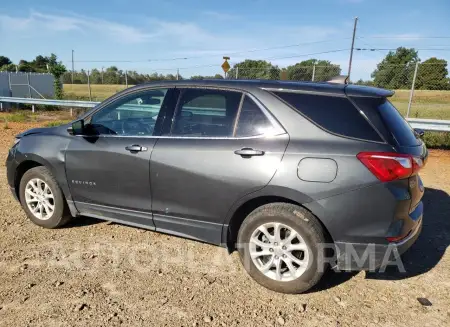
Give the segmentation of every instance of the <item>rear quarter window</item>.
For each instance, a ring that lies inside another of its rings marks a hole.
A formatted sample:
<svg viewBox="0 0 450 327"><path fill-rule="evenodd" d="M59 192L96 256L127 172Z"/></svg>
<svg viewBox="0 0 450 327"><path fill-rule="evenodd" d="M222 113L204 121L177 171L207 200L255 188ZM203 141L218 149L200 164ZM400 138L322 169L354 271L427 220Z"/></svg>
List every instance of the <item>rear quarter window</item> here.
<svg viewBox="0 0 450 327"><path fill-rule="evenodd" d="M421 145L421 141L416 137L414 132L411 127L390 101L385 98L367 97L352 97L352 99L361 110L368 113L369 117L374 124L378 125L376 120L380 119L392 139L393 138L401 146L416 146Z"/></svg>
<svg viewBox="0 0 450 327"><path fill-rule="evenodd" d="M278 97L317 125L330 132L338 135L370 141L383 142L382 138L366 119L350 101L348 98L344 97L310 94L282 92L272 92Z"/></svg>

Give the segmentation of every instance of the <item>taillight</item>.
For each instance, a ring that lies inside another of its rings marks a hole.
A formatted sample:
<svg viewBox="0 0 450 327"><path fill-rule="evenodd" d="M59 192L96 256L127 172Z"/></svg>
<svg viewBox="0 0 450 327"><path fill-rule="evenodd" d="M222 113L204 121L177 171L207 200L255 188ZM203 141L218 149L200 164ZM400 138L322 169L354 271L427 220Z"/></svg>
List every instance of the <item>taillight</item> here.
<svg viewBox="0 0 450 327"><path fill-rule="evenodd" d="M423 165L422 159L406 154L383 152L361 152L356 156L381 182L386 182L394 180L407 178L418 172Z"/></svg>

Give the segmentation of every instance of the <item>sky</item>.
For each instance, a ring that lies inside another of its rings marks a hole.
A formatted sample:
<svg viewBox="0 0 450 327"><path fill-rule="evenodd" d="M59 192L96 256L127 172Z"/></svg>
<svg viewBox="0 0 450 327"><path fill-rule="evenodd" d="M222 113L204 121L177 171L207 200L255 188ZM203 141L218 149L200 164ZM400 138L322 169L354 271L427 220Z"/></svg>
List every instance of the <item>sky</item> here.
<svg viewBox="0 0 450 327"><path fill-rule="evenodd" d="M178 68L182 76L221 74L222 57L228 55L232 64L245 59L264 59L282 67L312 58L329 60L341 66L343 73L347 72L354 18L358 17L355 47L362 48L392 49L401 46L420 48L419 55L422 61L432 56L450 60L450 0L317 0L313 1L291 0L159 0L112 0L106 1L17 0L0 2L0 54L8 57L15 63L21 59L32 60L37 55L49 55L54 52L70 70L72 50L74 50L75 70L106 67L114 65L123 70L134 70L142 72L176 73ZM387 50L372 51L355 51L351 79L368 79L378 63L387 54Z"/></svg>

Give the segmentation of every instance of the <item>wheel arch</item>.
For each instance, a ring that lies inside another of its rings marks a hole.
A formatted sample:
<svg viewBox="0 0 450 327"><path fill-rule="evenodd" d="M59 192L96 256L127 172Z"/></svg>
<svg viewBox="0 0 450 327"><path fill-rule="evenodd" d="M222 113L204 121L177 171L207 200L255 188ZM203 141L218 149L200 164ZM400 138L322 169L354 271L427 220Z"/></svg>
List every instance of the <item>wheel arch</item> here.
<svg viewBox="0 0 450 327"><path fill-rule="evenodd" d="M17 167L14 174L14 186L16 194L18 199L20 199L19 189L20 187L20 182L23 176L26 172L27 171L33 168L40 166L44 166L47 167L53 174L53 170L49 163L44 159L38 156L34 155L27 155L25 159L20 162Z"/></svg>
<svg viewBox="0 0 450 327"><path fill-rule="evenodd" d="M18 165L15 171L14 176L14 187L17 199L20 199L20 182L24 174L29 170L36 167L42 166L46 167L57 180L58 184L62 191L64 199L68 205L72 216L77 216L78 212L73 203L71 199L71 195L67 185L66 181L61 181L54 166L50 162L38 155L34 154L21 154L22 159Z"/></svg>
<svg viewBox="0 0 450 327"><path fill-rule="evenodd" d="M327 238L331 242L333 242L331 235L324 223L319 216L310 210L305 204L313 200L309 198L309 197L297 191L281 187L274 187L264 191L254 193L250 196L245 197L236 203L230 211L222 229L222 242L227 248L230 253L234 251L237 237L240 227L245 219L252 211L261 206L266 204L280 202L293 204L303 208L316 217L324 230Z"/></svg>

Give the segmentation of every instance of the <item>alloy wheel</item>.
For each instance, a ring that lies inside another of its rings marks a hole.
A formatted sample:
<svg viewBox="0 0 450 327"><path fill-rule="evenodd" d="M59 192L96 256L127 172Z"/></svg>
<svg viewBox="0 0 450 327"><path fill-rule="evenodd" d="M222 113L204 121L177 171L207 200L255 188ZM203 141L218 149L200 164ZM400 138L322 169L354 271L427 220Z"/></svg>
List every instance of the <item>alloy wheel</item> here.
<svg viewBox="0 0 450 327"><path fill-rule="evenodd" d="M27 206L31 213L38 219L42 220L46 220L50 219L54 212L55 206L54 196L52 191L48 184L42 180L38 178L33 178L26 184L25 191L25 198Z"/></svg>
<svg viewBox="0 0 450 327"><path fill-rule="evenodd" d="M291 227L281 223L266 223L255 229L250 238L249 247L251 259L260 272L262 272L265 276L274 280L283 282L295 280L303 274L306 270L310 261L311 256L311 252L301 235Z"/></svg>

